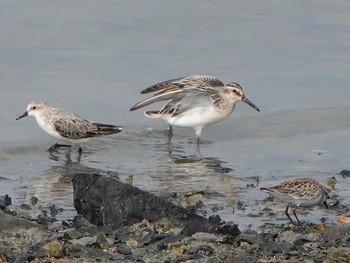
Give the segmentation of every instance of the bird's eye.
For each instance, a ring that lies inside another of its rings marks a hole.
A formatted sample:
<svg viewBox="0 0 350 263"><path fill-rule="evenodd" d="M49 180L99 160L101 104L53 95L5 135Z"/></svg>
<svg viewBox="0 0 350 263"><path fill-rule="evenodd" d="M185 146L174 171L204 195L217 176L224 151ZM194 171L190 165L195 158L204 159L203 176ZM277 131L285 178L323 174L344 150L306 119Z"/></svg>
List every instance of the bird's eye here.
<svg viewBox="0 0 350 263"><path fill-rule="evenodd" d="M38 107L35 106L33 106L32 109L34 110Z"/></svg>

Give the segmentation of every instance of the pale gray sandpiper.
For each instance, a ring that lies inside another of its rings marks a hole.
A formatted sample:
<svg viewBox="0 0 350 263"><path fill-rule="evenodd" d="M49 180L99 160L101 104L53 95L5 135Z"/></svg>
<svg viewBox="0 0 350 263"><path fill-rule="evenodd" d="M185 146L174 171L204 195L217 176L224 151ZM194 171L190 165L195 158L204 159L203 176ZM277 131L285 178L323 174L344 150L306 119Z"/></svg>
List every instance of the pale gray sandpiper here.
<svg viewBox="0 0 350 263"><path fill-rule="evenodd" d="M167 101L161 109L145 111L145 116L153 118L161 118L165 120L169 123L171 130L171 125L194 128L197 136L197 144L199 144L199 139L205 126L217 123L227 118L235 108L236 102L240 100L246 103L258 111L260 111L258 107L251 102L245 95L242 87L238 84L233 82L225 84L213 76L201 75L195 75L161 82L141 91L142 94L153 93L153 96L138 103L131 107L130 112L160 101Z"/></svg>
<svg viewBox="0 0 350 263"><path fill-rule="evenodd" d="M317 181L313 179L309 178L299 178L284 182L276 186L267 188L260 188L260 190L265 192L277 199L288 203L285 213L290 221L295 224L288 212L290 205L296 207L293 209L293 213L299 225L301 224L296 214L296 209L299 207L312 207L320 204L323 202L328 209L328 206L326 201L329 197L328 195L329 191L322 185Z"/></svg>
<svg viewBox="0 0 350 263"><path fill-rule="evenodd" d="M27 116L34 116L39 126L47 133L57 139L69 142L74 144L86 141L92 138L111 134L118 133L122 130L122 127L108 124L103 124L89 121L75 114L65 110L53 107L43 101L33 100L28 106L26 111L20 116L16 120L20 119ZM58 144L57 143L47 150L50 151L57 149L60 147L69 147L72 145ZM79 145L79 152L83 151Z"/></svg>

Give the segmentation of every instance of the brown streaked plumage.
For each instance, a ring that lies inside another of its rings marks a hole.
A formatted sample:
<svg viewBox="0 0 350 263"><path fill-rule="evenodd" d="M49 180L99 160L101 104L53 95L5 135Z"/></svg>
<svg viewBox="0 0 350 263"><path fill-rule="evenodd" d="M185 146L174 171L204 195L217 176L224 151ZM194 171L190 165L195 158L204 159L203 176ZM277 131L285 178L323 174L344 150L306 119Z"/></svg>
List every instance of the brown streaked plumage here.
<svg viewBox="0 0 350 263"><path fill-rule="evenodd" d="M299 207L310 207L318 205L323 202L327 206L328 190L322 185L317 181L311 178L299 178L284 182L276 186L268 188L260 188L260 190L265 192L277 199L288 203L287 207L285 212L289 220L294 224L294 222L291 218L288 212L290 205L295 206L293 213L297 220L298 224L301 224L296 214L296 209Z"/></svg>

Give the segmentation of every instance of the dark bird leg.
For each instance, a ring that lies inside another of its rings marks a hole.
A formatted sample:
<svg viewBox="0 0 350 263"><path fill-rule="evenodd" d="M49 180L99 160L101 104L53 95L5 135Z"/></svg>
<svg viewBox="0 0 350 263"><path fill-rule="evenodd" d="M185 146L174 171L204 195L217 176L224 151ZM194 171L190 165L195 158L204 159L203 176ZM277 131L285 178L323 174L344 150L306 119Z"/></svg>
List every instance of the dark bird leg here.
<svg viewBox="0 0 350 263"><path fill-rule="evenodd" d="M79 146L78 152L80 156L82 152L83 151L81 147Z"/></svg>
<svg viewBox="0 0 350 263"><path fill-rule="evenodd" d="M170 143L173 136L173 129L171 125L169 125L168 132L168 143L167 141L168 145Z"/></svg>
<svg viewBox="0 0 350 263"><path fill-rule="evenodd" d="M296 211L298 207L296 207L293 209L293 213L296 219L297 219L298 225L302 225L301 224L296 214Z"/></svg>
<svg viewBox="0 0 350 263"><path fill-rule="evenodd" d="M286 208L285 213L290 221L291 221L292 224L296 224L295 223L290 216L288 212L289 206L291 205L288 204Z"/></svg>
<svg viewBox="0 0 350 263"><path fill-rule="evenodd" d="M71 145L68 145L55 143L54 145L50 147L47 151L51 152L60 148L61 147L71 147Z"/></svg>
<svg viewBox="0 0 350 263"><path fill-rule="evenodd" d="M326 202L326 199L323 203L328 210L329 208L327 201Z"/></svg>

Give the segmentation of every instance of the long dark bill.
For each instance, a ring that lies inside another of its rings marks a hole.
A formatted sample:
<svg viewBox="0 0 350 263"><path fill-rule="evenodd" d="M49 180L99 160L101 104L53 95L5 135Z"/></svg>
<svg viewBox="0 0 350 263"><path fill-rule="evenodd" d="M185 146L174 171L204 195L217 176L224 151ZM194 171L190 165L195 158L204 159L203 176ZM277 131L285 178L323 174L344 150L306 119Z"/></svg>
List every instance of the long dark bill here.
<svg viewBox="0 0 350 263"><path fill-rule="evenodd" d="M15 119L18 120L24 117L28 116L28 112L27 111L25 112L17 118Z"/></svg>
<svg viewBox="0 0 350 263"><path fill-rule="evenodd" d="M243 96L243 98L241 100L256 110L260 112L260 109L252 102L245 96Z"/></svg>

